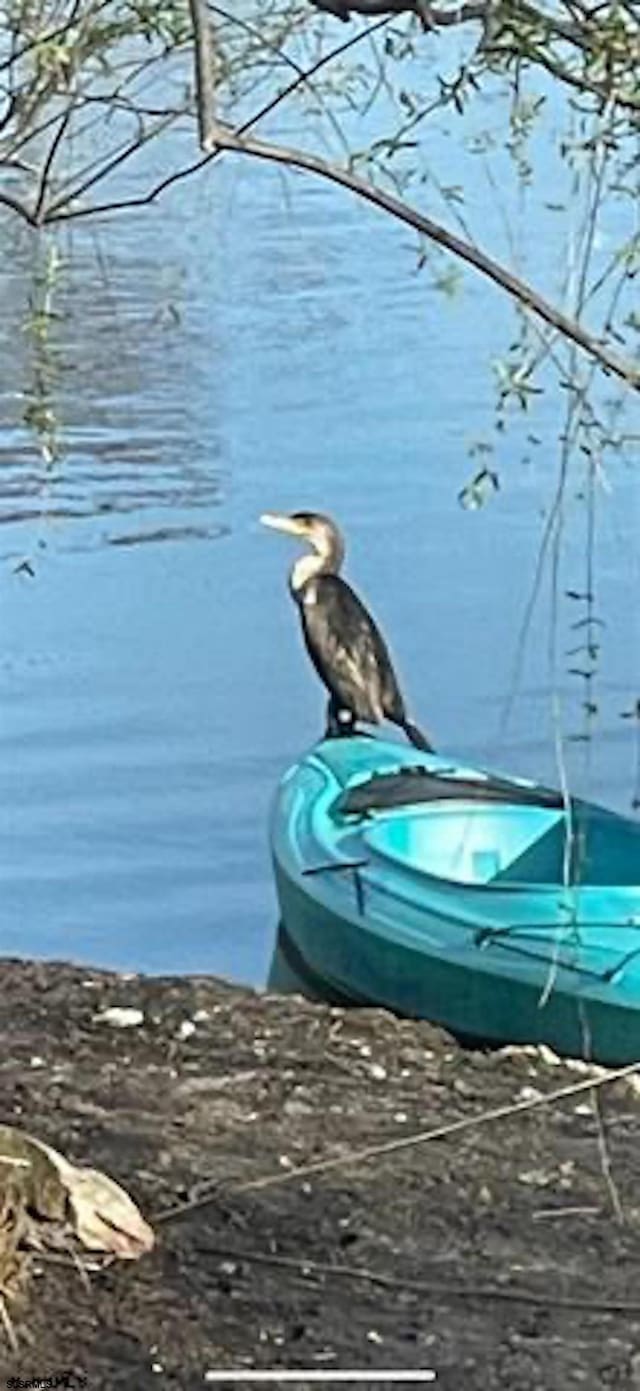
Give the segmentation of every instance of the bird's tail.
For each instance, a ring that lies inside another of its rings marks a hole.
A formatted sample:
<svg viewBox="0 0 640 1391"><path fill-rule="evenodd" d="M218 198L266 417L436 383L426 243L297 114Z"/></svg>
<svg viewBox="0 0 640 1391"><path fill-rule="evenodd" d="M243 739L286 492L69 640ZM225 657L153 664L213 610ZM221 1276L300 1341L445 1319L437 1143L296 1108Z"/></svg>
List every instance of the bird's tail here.
<svg viewBox="0 0 640 1391"><path fill-rule="evenodd" d="M402 727L410 742L419 749L425 752L435 752L434 748L432 744L415 724L406 718L402 723Z"/></svg>

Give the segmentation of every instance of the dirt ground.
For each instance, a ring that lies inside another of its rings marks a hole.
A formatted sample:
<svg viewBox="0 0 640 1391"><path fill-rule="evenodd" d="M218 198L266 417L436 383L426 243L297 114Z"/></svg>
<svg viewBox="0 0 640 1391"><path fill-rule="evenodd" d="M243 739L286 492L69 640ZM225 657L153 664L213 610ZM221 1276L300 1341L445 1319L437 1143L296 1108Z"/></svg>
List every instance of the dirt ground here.
<svg viewBox="0 0 640 1391"><path fill-rule="evenodd" d="M14 1354L4 1340L0 1354L0 1386L69 1374L66 1384L95 1391L202 1388L210 1371L238 1369L433 1369L440 1391L566 1391L574 1387L640 1389L640 1093L628 1079L600 1089L601 1123L590 1092L476 1125L481 1113L583 1081L585 1074L528 1050L468 1053L427 1024L400 1022L380 1011L342 1011L287 997L253 994L210 979L125 978L72 967L6 961L0 971L2 1121L23 1127L76 1161L103 1168L127 1188L156 1229L157 1249L137 1263L118 1263L88 1274L67 1255L32 1257L26 1292L8 1305L20 1346ZM347 1155L458 1121L466 1123L449 1135L347 1163ZM120 1029L95 1018L111 1005L142 1009L144 1023ZM341 1162L303 1175L292 1170L334 1158Z"/></svg>

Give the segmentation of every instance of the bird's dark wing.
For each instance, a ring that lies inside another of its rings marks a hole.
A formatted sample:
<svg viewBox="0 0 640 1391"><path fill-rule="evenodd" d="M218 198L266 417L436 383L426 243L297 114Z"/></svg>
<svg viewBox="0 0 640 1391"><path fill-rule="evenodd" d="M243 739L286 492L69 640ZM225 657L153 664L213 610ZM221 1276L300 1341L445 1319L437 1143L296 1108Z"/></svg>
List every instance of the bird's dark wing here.
<svg viewBox="0 0 640 1391"><path fill-rule="evenodd" d="M307 648L320 677L341 707L351 711L356 718L376 723L385 716L401 724L405 717L404 704L386 645L373 619L354 591L340 576L322 575L304 585L298 596Z"/></svg>

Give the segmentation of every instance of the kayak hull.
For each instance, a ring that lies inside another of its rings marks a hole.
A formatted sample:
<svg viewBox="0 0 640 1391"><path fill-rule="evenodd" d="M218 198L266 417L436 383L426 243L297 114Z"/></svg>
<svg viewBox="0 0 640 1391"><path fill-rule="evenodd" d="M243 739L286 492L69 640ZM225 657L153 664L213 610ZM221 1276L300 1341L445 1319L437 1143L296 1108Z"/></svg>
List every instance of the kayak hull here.
<svg viewBox="0 0 640 1391"><path fill-rule="evenodd" d="M429 1020L455 1036L485 1044L545 1044L560 1055L618 1067L640 1060L640 1011L595 1001L579 1002L553 991L547 1003L541 1004L541 987L527 982L500 981L497 985L478 976L475 969L456 966L436 956L428 958L425 953L395 946L368 933L364 942L362 931L341 917L319 911L286 877L275 874L281 911L280 946L305 993L333 1004L382 1007L404 1017ZM585 1044L585 1015L592 1045Z"/></svg>
<svg viewBox="0 0 640 1391"><path fill-rule="evenodd" d="M445 807L396 805L343 816L336 812L350 789L367 787L369 778L417 767L446 781L456 764L376 740L353 738L322 742L286 774L275 800L271 838L281 922L280 946L302 987L318 999L384 1007L403 1016L428 1019L455 1035L491 1043L546 1044L558 1053L615 1066L640 1060L640 960L635 959L635 910L640 932L640 889L632 882L569 887L555 883L513 883L507 870L487 881L488 849L475 849L476 879L453 880L430 873L429 855L442 858L443 826L449 839L463 827L465 843L480 824L486 839L494 813L485 804L469 809L463 799ZM627 853L634 858L636 824L595 808L608 836L631 837ZM507 800L498 810L511 826L539 818L540 806L530 804L525 813ZM420 849L413 861L397 851L409 842ZM563 819L563 809L542 808L546 818Z"/></svg>

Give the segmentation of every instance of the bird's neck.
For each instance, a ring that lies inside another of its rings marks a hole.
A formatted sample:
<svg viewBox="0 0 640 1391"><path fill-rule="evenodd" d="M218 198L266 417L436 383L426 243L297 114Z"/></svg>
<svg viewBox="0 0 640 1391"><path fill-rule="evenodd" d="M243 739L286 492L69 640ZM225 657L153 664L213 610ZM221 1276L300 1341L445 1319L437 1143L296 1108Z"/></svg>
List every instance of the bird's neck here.
<svg viewBox="0 0 640 1391"><path fill-rule="evenodd" d="M325 572L325 566L322 557L315 553L305 555L299 558L292 567L290 574L290 588L294 597L298 596L305 585L312 579Z"/></svg>
<svg viewBox="0 0 640 1391"><path fill-rule="evenodd" d="M291 570L290 579L290 586L293 596L297 597L305 585L311 580L323 574L337 574L344 558L344 548L340 541L332 539L326 546L311 553L304 555L298 559Z"/></svg>

